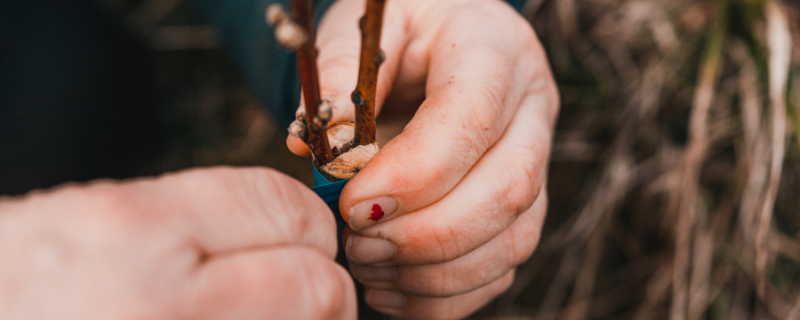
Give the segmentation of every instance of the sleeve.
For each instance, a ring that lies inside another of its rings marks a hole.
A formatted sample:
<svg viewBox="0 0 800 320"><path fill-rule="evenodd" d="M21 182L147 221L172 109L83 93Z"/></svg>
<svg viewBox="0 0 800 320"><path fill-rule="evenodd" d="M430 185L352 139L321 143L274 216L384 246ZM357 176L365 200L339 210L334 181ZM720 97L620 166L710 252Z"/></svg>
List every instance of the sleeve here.
<svg viewBox="0 0 800 320"><path fill-rule="evenodd" d="M273 30L265 23L265 10L271 3L282 3L288 7L289 0L191 0L199 11L217 30L225 49L246 78L257 98L265 105L279 125L286 127L294 120L294 112L299 103L300 87L294 54L279 47L274 37ZM318 23L322 16L335 0L315 0L315 19ZM523 4L524 0L505 0L519 11Z"/></svg>
<svg viewBox="0 0 800 320"><path fill-rule="evenodd" d="M521 12L524 5L527 1L523 0L504 0L512 6L519 12Z"/></svg>

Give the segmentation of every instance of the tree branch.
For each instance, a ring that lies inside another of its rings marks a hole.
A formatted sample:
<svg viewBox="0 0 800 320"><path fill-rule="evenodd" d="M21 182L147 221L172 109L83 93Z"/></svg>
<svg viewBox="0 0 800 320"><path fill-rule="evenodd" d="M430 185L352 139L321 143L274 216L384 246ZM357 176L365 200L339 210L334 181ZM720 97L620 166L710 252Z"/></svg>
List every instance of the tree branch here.
<svg viewBox="0 0 800 320"><path fill-rule="evenodd" d="M379 67L385 58L384 54L380 48L380 43L383 15L386 0L367 0L365 15L359 21L362 36L360 58L359 72L357 86L351 96L356 109L356 130L352 146L373 144L376 138L375 117L376 92Z"/></svg>
<svg viewBox="0 0 800 320"><path fill-rule="evenodd" d="M296 121L289 128L289 133L303 140L311 151L316 166L321 167L333 161L334 157L327 136L327 123L331 117L331 105L321 100L317 66L314 30L312 12L312 0L294 0L292 4L293 19L287 15L280 5L271 5L266 12L268 22L272 25L276 25L276 37L281 44L296 51L299 76L303 91L303 99L305 103L305 112L298 112Z"/></svg>

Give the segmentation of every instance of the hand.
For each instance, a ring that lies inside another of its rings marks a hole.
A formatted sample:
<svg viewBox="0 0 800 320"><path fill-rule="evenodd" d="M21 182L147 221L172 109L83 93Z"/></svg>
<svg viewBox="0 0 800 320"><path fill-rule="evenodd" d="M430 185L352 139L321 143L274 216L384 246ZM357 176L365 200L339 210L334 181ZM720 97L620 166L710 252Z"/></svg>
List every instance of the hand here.
<svg viewBox="0 0 800 320"><path fill-rule="evenodd" d="M414 117L400 135L391 140L345 188L340 199L340 210L350 226L345 245L352 275L366 286L366 301L378 311L409 318L459 318L468 315L504 291L512 283L515 267L527 259L536 247L546 208L546 194L543 190L553 128L560 101L545 56L530 25L517 12L501 1L470 0L456 1L387 1L381 46L387 55L379 75L377 111L391 109L417 109ZM360 41L358 21L364 10L364 0L339 0L328 12L318 28L319 61L322 96L334 104L334 122L354 120L353 106L349 98L356 82ZM296 154L309 154L300 140L289 138L288 145Z"/></svg>
<svg viewBox="0 0 800 320"><path fill-rule="evenodd" d="M272 170L217 168L193 170L158 178L123 182L101 181L83 185L71 185L15 199L1 199L0 208L0 319L356 319L355 289L348 273L333 261L336 249L335 224L330 212L322 201L302 184Z"/></svg>

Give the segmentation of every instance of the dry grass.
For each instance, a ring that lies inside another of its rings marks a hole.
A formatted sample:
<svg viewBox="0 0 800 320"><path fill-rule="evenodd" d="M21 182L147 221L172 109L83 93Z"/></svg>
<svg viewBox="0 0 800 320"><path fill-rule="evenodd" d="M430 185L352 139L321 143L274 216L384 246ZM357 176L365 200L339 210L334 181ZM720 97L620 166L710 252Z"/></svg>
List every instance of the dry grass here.
<svg viewBox="0 0 800 320"><path fill-rule="evenodd" d="M529 2L526 12L548 50L564 101L552 159L550 180L551 208L542 243L532 259L522 266L513 289L475 318L596 319L602 318L669 319L798 319L800 315L800 178L797 107L800 78L800 16L791 7L776 1L719 0L713 1L546 0Z"/></svg>

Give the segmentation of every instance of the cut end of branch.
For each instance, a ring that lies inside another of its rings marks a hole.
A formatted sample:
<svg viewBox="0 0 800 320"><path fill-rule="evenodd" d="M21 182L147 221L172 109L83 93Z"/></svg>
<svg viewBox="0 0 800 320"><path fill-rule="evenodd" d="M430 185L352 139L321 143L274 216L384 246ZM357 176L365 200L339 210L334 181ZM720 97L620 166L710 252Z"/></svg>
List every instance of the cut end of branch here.
<svg viewBox="0 0 800 320"><path fill-rule="evenodd" d="M366 164L379 150L377 144L374 143L369 145L359 145L340 155L331 162L325 165L321 168L326 174L339 180L350 179L363 168Z"/></svg>
<svg viewBox="0 0 800 320"><path fill-rule="evenodd" d="M350 179L365 166L368 161L377 153L379 149L376 143L368 145L362 145L353 147L340 154L338 150L343 150L352 140L355 133L355 128L353 123L338 123L327 130L329 140L336 157L333 161L320 167L320 172L328 179L332 181Z"/></svg>

